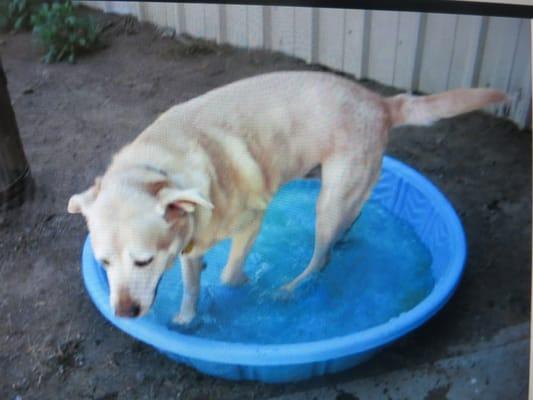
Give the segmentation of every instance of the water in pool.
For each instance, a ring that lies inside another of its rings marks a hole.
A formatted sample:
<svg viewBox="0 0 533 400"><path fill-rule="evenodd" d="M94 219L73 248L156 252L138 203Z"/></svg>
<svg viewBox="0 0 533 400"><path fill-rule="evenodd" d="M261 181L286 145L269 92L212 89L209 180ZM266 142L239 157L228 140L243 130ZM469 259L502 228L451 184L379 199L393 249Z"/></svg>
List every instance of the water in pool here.
<svg viewBox="0 0 533 400"><path fill-rule="evenodd" d="M288 298L280 296L279 288L303 271L312 254L314 239L315 205L320 186L320 181L294 181L284 186L271 203L265 216L261 231L245 265L250 282L243 287L233 288L222 286L218 278L228 256L230 241L221 242L206 255L207 268L202 275L202 289L197 318L187 330L188 334L212 339L236 342L270 344L303 342L345 335L381 324L412 308L430 293L434 283L430 267L431 256L409 225L396 218L378 203L371 200L366 204L359 218L344 238L334 248L331 259L325 270L307 281ZM179 266L177 262L163 277L153 309L145 318L154 318L171 329L177 329L169 322L179 308L182 290Z"/></svg>

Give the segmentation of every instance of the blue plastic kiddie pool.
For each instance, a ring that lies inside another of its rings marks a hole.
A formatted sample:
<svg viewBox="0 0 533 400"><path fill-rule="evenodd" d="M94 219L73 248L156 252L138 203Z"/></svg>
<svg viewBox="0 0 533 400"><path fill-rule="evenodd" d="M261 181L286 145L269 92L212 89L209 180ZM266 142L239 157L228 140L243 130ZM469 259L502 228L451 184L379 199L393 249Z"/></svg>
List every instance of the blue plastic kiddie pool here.
<svg viewBox="0 0 533 400"><path fill-rule="evenodd" d="M245 269L251 282L240 288L227 288L219 284L219 275L227 257L229 242L221 242L206 255L207 268L202 277L202 290L197 319L186 329L175 327L170 322L180 305L181 289L179 264L164 273L152 311L140 319L126 319L115 317L109 305L109 293L105 272L94 258L89 236L84 245L82 262L84 283L93 301L101 313L114 325L136 338L153 346L173 359L187 364L207 374L235 380L257 380L267 382L289 382L341 371L365 361L380 349L424 323L448 301L459 281L466 257L465 236L458 216L446 198L423 176L399 161L385 156L381 177L360 217L344 238L335 246L327 269L306 282L290 297L277 296L279 287L303 270L312 255L314 224L314 207L320 184L317 180L298 180L285 185L275 197L266 213L260 233L246 263Z"/></svg>

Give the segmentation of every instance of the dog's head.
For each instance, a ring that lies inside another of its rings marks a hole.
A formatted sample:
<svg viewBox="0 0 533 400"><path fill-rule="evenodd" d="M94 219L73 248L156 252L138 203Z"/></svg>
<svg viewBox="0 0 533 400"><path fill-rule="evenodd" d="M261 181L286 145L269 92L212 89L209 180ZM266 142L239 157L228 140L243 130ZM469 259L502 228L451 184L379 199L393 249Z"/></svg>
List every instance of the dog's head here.
<svg viewBox="0 0 533 400"><path fill-rule="evenodd" d="M95 256L106 270L110 289L110 304L117 316L134 317L141 316L149 310L154 300L158 284L164 271L172 265L178 253L188 246L194 231L195 211L197 207L213 208L212 204L201 195L197 190L180 188L168 178L157 174L144 173L138 174L118 173L106 175L103 179L97 178L94 185L86 191L71 197L68 206L69 213L82 213L86 219Z"/></svg>

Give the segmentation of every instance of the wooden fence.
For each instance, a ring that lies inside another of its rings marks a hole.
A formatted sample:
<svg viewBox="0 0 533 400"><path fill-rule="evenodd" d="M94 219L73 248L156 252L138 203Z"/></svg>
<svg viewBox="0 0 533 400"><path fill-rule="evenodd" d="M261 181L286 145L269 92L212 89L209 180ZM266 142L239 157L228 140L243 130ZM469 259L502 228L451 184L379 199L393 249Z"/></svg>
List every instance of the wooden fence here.
<svg viewBox="0 0 533 400"><path fill-rule="evenodd" d="M178 32L246 48L264 48L281 52L315 63L353 74L358 78L369 78L410 91L416 90L431 93L458 87L491 87L506 90L513 98L511 106L491 109L495 114L508 116L522 127L531 125L531 45L530 22L526 19L408 12L356 10L274 6L254 6L203 4L83 1L84 4L110 12L136 15L140 20L151 22L161 27L170 27Z"/></svg>

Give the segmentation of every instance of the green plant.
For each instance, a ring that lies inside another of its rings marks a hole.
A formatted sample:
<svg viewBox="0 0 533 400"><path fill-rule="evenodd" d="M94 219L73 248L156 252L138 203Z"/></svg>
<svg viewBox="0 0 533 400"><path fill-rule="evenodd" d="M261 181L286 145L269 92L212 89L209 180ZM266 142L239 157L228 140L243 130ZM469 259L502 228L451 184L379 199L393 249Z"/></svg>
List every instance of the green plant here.
<svg viewBox="0 0 533 400"><path fill-rule="evenodd" d="M2 31L8 28L9 23L8 14L8 3L4 1L0 1L0 31Z"/></svg>
<svg viewBox="0 0 533 400"><path fill-rule="evenodd" d="M31 22L33 26L33 30L47 50L46 54L43 58L44 62L48 63L66 60L72 63L75 61L76 56L83 52L89 51L100 45L99 36L100 31L93 19L82 16L77 16L71 1L68 0L63 3L43 4L36 13L31 16Z"/></svg>
<svg viewBox="0 0 533 400"><path fill-rule="evenodd" d="M43 1L35 0L8 0L10 1L2 0L0 8L0 28L5 29L12 29L16 31L24 29L29 29L31 26L31 15Z"/></svg>

